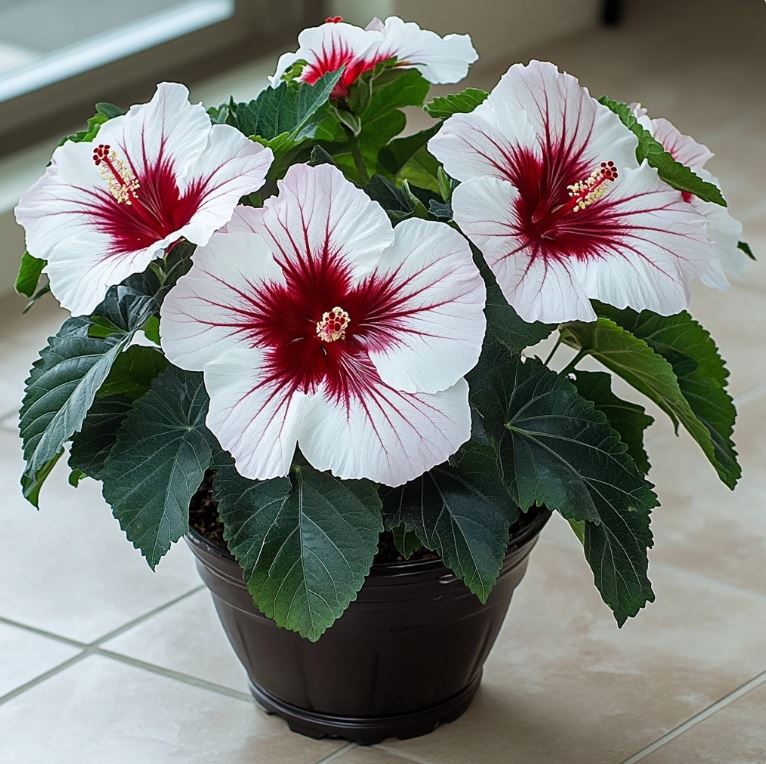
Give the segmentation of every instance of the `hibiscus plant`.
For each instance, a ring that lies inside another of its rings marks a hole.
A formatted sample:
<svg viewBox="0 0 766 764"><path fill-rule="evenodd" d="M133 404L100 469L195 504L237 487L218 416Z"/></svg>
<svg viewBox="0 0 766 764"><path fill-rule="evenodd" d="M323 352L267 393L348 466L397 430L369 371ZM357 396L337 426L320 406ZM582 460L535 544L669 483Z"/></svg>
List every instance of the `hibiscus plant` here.
<svg viewBox="0 0 766 764"><path fill-rule="evenodd" d="M490 93L473 88L427 100L430 83L455 83L477 57L467 35L440 36L394 17L360 29L335 18L300 34L298 52L282 55L271 84L251 101L208 108L191 104L182 84L160 84L150 102L127 110L101 103L86 129L62 141L43 176L24 195L15 211L27 241L16 288L34 302L49 290L71 314L41 352L28 379L19 422L25 459L23 493L36 507L42 483L66 451L73 485L86 476L100 481L116 520L152 568L189 529L189 503L204 479L210 482L228 547L240 564L256 606L282 626L316 640L353 601L371 567L381 532L388 529L405 558L420 546L435 551L476 596L485 601L500 570L513 527L536 506L563 514L582 544L597 587L620 625L655 598L647 574L651 510L657 506L643 440L653 418L612 389L617 376L690 433L725 484L733 488L741 472L731 438L736 411L726 389L728 373L708 332L685 311L694 279L719 288L741 272L749 253L715 178L704 168L711 152L640 106L590 96L574 77L540 61L513 65ZM431 126L407 134L405 107L424 108ZM545 339L553 349L544 362L533 348Z"/></svg>

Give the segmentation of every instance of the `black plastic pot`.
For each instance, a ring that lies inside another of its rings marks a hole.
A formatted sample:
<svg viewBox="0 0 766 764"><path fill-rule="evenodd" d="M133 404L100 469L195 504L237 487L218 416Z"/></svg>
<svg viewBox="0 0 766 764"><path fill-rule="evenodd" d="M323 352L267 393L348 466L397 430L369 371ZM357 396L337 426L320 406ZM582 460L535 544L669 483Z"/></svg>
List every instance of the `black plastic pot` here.
<svg viewBox="0 0 766 764"><path fill-rule="evenodd" d="M506 615L513 592L523 578L530 553L550 514L542 509L526 516L527 523L512 537L500 576L487 602L483 604L438 560L374 565L356 600L316 644L278 627L256 609L243 582L241 569L233 557L193 530L186 538L196 558L198 571L212 593L214 604L229 640L247 672L254 697L268 711L285 718L292 730L313 737L339 737L362 744L373 744L387 737L407 738L428 733L441 723L455 720L467 709L480 683L482 668Z"/></svg>

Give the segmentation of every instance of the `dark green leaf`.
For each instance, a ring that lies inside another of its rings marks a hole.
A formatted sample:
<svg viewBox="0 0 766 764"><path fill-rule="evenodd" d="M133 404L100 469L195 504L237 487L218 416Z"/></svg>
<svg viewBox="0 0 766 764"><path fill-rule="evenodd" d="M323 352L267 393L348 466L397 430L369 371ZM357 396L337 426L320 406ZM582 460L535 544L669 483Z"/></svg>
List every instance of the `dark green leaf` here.
<svg viewBox="0 0 766 764"><path fill-rule="evenodd" d="M408 560L412 555L423 547L423 544L415 531L407 530L406 525L400 524L391 529L393 540L396 548L404 559Z"/></svg>
<svg viewBox="0 0 766 764"><path fill-rule="evenodd" d="M40 484L49 470L50 461L59 454L65 443L81 426L98 390L106 378L115 360L130 341L133 332L101 338L87 337L89 321L74 317L65 322L58 334L50 339L48 345L34 364L27 382L21 410L20 429L26 466L22 483L28 496L36 496L39 490L30 493L29 486Z"/></svg>
<svg viewBox="0 0 766 764"><path fill-rule="evenodd" d="M419 478L399 488L388 489L383 495L386 524L392 528L402 525L409 531L414 531L426 547L437 551L447 565L483 603L487 600L501 567L507 549L509 524L516 518L516 509L499 476L495 451L492 447L472 445L464 449L458 463L453 465L447 464L434 468Z"/></svg>
<svg viewBox="0 0 766 764"><path fill-rule="evenodd" d="M380 168L391 176L396 176L407 164L415 154L425 147L428 141L438 131L439 125L435 125L411 135L393 140L381 150L379 157Z"/></svg>
<svg viewBox="0 0 766 764"><path fill-rule="evenodd" d="M313 137L316 125L313 118L321 108L328 103L331 92L342 74L342 69L325 75L312 85L302 83L296 84L283 83L276 87L264 89L255 100L235 105L236 125L244 134L272 140L285 133L294 142Z"/></svg>
<svg viewBox="0 0 766 764"><path fill-rule="evenodd" d="M746 256L752 260L757 260L750 246L747 242L739 241L737 246Z"/></svg>
<svg viewBox="0 0 766 764"><path fill-rule="evenodd" d="M725 389L728 374L709 334L686 313L662 318L649 312L617 311L601 306L598 311L610 313L612 319L601 315L596 323L570 323L562 328L562 338L569 344L584 350L657 404L671 419L676 426L680 422L698 443L726 485L732 488L736 483L740 472L731 438L736 411ZM620 326L613 318L625 324Z"/></svg>
<svg viewBox="0 0 766 764"><path fill-rule="evenodd" d="M424 106L425 110L431 117L438 119L445 119L457 113L470 113L479 105L485 101L488 96L488 92L477 88L467 88L460 92L434 98Z"/></svg>
<svg viewBox="0 0 766 764"><path fill-rule="evenodd" d="M187 532L189 504L211 462L213 439L204 425L208 402L201 374L187 372L170 367L155 379L149 392L134 403L118 432L116 440L101 471L104 496L128 538L142 553L153 569L173 543Z"/></svg>
<svg viewBox="0 0 766 764"><path fill-rule="evenodd" d="M621 399L611 391L611 376L603 372L595 372L576 370L574 382L580 395L593 403L596 409L604 413L611 427L616 430L625 445L629 454L642 474L646 475L650 469L650 463L644 445L644 432L654 422L653 418L647 415L641 406Z"/></svg>
<svg viewBox="0 0 766 764"><path fill-rule="evenodd" d="M115 397L97 398L89 411L80 432L74 435L68 464L72 470L78 471L97 480L101 479L104 463L116 440L118 430L132 406L132 400L126 397L114 396Z"/></svg>
<svg viewBox="0 0 766 764"><path fill-rule="evenodd" d="M320 146L314 146L311 151L309 161L310 166L317 166L323 164L328 164L335 165L333 157L327 150Z"/></svg>
<svg viewBox="0 0 766 764"><path fill-rule="evenodd" d="M579 394L572 384L546 367L537 359L526 359L500 354L491 371L474 390L474 402L485 417L485 423L496 436L505 481L522 511L539 504L557 510L567 519L584 525L585 554L593 570L596 585L620 625L654 597L647 576L647 549L651 544L649 513L658 503L650 484L642 478L616 432L609 426L605 416Z"/></svg>
<svg viewBox="0 0 766 764"><path fill-rule="evenodd" d="M523 321L505 299L492 274L485 277L487 284L487 301L485 311L487 322L487 339L502 346L509 354L515 354L526 348L534 345L548 337L556 326L538 322L530 323Z"/></svg>
<svg viewBox="0 0 766 764"><path fill-rule="evenodd" d="M243 479L230 461L217 463L214 490L227 544L242 568L247 586L257 607L279 625L314 641L344 612L361 587L373 561L382 527L379 498L373 485L365 481L342 481L308 467L295 467L291 480L280 478L261 482Z"/></svg>
<svg viewBox="0 0 766 764"><path fill-rule="evenodd" d="M379 203L392 219L396 222L410 216L413 210L406 194L400 190L397 186L382 176L374 175L364 189L369 197Z"/></svg>
<svg viewBox="0 0 766 764"><path fill-rule="evenodd" d="M704 180L695 174L691 169L677 161L662 146L638 121L627 104L604 97L598 101L618 115L625 126L629 128L639 140L636 153L639 163L645 159L656 169L663 180L679 190L688 192L705 201L711 201L723 206L727 206L719 188L713 183Z"/></svg>
<svg viewBox="0 0 766 764"><path fill-rule="evenodd" d="M453 215L453 210L450 202L442 202L432 199L429 203L429 211L430 215L436 218L444 220L451 220Z"/></svg>
<svg viewBox="0 0 766 764"><path fill-rule="evenodd" d="M46 264L46 260L35 258L26 251L22 256L17 277L15 283L15 291L20 294L33 299L38 287L38 283L43 269Z"/></svg>
<svg viewBox="0 0 766 764"><path fill-rule="evenodd" d="M25 472L22 476L21 480L22 492L25 498L35 507L39 507L39 497L42 486L49 475L63 454L63 450L59 450L44 464L40 468L34 475Z"/></svg>
<svg viewBox="0 0 766 764"><path fill-rule="evenodd" d="M101 388L97 391L99 397L123 396L133 400L140 397L146 393L155 377L168 367L168 362L158 348L154 348L143 346L131 346L118 356Z"/></svg>

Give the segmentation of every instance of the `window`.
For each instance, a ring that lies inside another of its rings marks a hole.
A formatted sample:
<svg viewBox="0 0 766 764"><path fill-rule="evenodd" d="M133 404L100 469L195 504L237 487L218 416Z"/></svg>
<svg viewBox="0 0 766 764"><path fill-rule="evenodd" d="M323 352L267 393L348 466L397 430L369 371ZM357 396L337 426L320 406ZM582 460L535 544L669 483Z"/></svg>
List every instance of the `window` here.
<svg viewBox="0 0 766 764"><path fill-rule="evenodd" d="M79 123L96 100L124 103L149 97L155 80L163 79L187 80L202 77L294 41L295 33L302 27L322 20L322 0L85 0L0 0L0 154Z"/></svg>

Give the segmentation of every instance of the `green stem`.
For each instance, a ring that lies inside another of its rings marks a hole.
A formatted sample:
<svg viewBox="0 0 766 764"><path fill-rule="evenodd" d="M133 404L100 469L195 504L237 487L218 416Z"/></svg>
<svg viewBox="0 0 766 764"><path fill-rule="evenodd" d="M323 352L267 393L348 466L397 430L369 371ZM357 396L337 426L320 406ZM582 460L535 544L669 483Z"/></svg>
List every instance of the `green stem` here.
<svg viewBox="0 0 766 764"><path fill-rule="evenodd" d="M588 353L586 350L580 350L570 361L559 373L559 376L565 376L574 370L576 366Z"/></svg>
<svg viewBox="0 0 766 764"><path fill-rule="evenodd" d="M357 136L353 134L350 130L347 130L349 137L349 142L351 153L355 163L356 168L360 178L362 185L366 185L369 181L366 165Z"/></svg>

